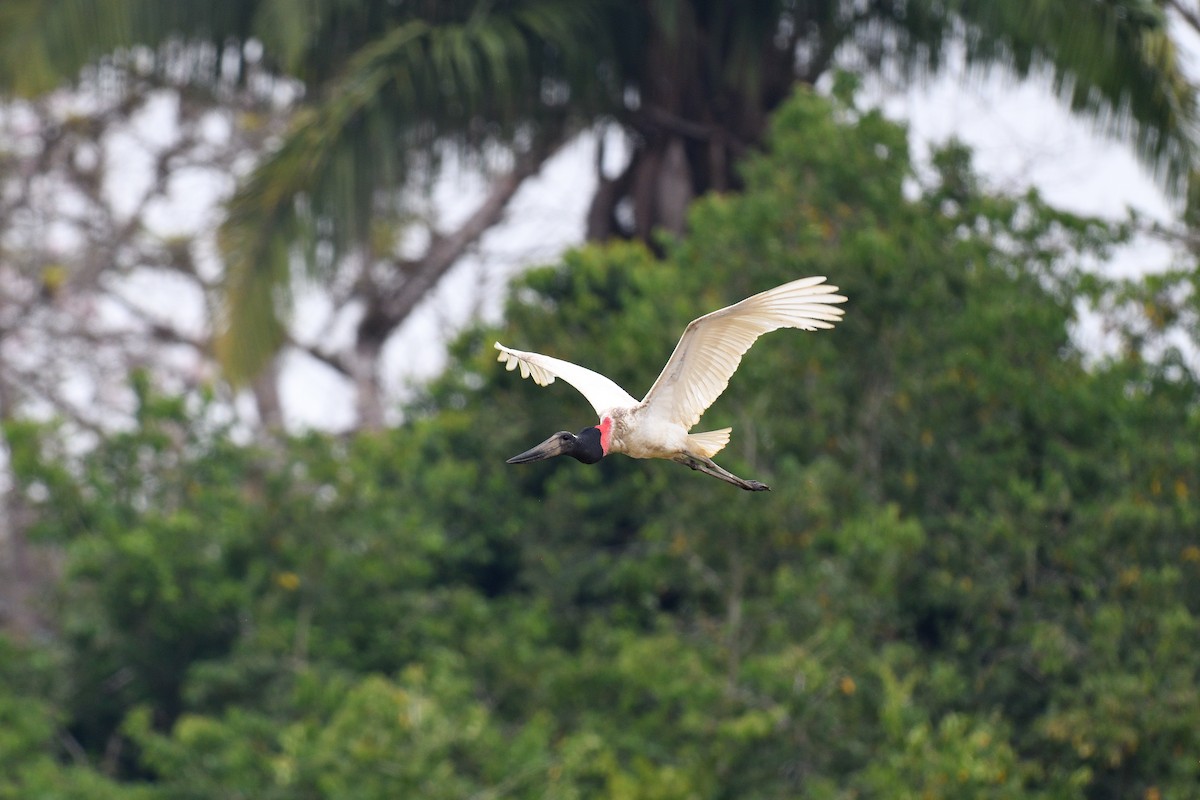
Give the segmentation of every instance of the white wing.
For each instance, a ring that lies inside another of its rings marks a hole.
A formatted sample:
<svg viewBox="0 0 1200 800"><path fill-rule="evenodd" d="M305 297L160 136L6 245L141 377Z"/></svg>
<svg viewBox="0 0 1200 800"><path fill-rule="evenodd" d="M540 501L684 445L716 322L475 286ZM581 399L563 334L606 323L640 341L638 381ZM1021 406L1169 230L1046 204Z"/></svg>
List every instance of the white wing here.
<svg viewBox="0 0 1200 800"><path fill-rule="evenodd" d="M779 286L698 318L689 324L662 372L643 400L649 413L660 419L684 425L687 430L697 423L704 412L723 392L745 353L761 335L785 327L811 330L832 328L845 312L835 305L848 299L836 293L838 287L824 284L825 277L809 277Z"/></svg>
<svg viewBox="0 0 1200 800"><path fill-rule="evenodd" d="M535 353L510 349L496 342L494 347L501 352L497 361L506 362L508 372L520 367L522 378L532 377L537 385L546 386L554 382L556 377L560 377L583 394L599 415L602 411L615 407L631 407L637 405L637 401L612 380L598 373L563 360Z"/></svg>

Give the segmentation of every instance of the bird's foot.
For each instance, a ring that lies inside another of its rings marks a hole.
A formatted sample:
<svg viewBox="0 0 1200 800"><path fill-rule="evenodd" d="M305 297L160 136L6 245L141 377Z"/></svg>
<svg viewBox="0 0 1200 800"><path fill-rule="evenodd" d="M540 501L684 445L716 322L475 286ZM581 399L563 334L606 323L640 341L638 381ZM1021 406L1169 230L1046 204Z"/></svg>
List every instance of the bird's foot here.
<svg viewBox="0 0 1200 800"><path fill-rule="evenodd" d="M707 457L685 454L674 458L678 462L684 464L692 469L697 470L748 491L769 491L770 487L765 484L755 480L746 480L738 477L720 467Z"/></svg>

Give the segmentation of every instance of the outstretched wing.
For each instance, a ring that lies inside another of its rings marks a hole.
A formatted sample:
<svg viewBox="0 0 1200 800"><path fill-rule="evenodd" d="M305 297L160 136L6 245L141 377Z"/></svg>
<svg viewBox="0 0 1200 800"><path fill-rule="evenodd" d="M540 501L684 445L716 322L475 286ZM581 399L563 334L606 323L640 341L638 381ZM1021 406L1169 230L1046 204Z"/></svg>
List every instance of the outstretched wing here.
<svg viewBox="0 0 1200 800"><path fill-rule="evenodd" d="M661 419L684 425L688 430L696 424L706 409L722 394L744 355L756 340L765 333L786 327L812 330L832 328L845 312L834 304L845 302L847 298L836 293L838 287L824 284L825 277L809 277L779 286L698 318L689 324L665 367L643 401L649 413Z"/></svg>
<svg viewBox="0 0 1200 800"><path fill-rule="evenodd" d="M535 353L511 349L496 342L494 347L501 352L497 361L506 362L506 369L510 372L519 366L523 378L532 377L537 385L546 386L554 382L556 377L561 378L578 390L588 400L598 415L605 410L615 407L631 407L637 404L636 400L617 384L603 375L563 360Z"/></svg>

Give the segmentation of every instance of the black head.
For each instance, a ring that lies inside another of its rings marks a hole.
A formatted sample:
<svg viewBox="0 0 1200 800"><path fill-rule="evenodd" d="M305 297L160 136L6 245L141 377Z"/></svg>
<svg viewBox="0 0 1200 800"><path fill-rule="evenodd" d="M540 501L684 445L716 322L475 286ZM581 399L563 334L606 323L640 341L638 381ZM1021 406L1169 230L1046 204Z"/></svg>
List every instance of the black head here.
<svg viewBox="0 0 1200 800"><path fill-rule="evenodd" d="M605 456L601 442L601 433L598 427L588 427L576 434L565 431L558 432L539 445L506 461L510 464L518 464L529 463L563 455L568 455L586 464L596 463Z"/></svg>

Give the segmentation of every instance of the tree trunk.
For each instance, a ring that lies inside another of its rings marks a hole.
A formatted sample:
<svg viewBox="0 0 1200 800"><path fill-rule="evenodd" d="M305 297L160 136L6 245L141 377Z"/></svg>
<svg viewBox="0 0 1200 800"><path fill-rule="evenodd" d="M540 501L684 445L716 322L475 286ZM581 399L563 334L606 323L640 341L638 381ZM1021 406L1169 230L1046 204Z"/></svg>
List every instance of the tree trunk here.
<svg viewBox="0 0 1200 800"><path fill-rule="evenodd" d="M800 74L796 53L800 35L810 35L808 20L798 18L791 34L784 34L775 24L763 26L757 50L757 68L737 78L733 73L738 58L728 27L737 10L699 9L695 3L646 0L648 25L637 94L620 124L633 134L631 160L625 171L616 180L602 176L597 159L599 183L588 214L588 239L635 238L651 243L657 231L683 234L691 200L707 192L737 190L741 185L735 162L763 141L769 115L807 75ZM659 24L666 3L674 3L669 23ZM813 63L810 70L824 70L824 63ZM778 12L763 12L777 23ZM633 213L619 214L622 207Z"/></svg>
<svg viewBox="0 0 1200 800"><path fill-rule="evenodd" d="M359 331L350 365L350 369L355 388L357 429L368 431L381 431L386 425L384 394L380 379L380 359L386 337L391 331L391 327L381 328L368 318L359 326Z"/></svg>
<svg viewBox="0 0 1200 800"><path fill-rule="evenodd" d="M7 630L22 640L46 631L46 626L37 609L41 589L51 581L50 570L35 558L27 534L31 519L30 509L12 476L13 485L0 493L0 630ZM0 375L0 423L10 421L13 407L13 393L7 382Z"/></svg>
<svg viewBox="0 0 1200 800"><path fill-rule="evenodd" d="M275 356L255 379L251 387L255 401L260 423L264 429L272 431L282 431L284 427L284 420L279 390L279 356Z"/></svg>
<svg viewBox="0 0 1200 800"><path fill-rule="evenodd" d="M11 632L23 640L35 635L44 628L35 608L40 582L31 554L26 532L28 517L24 502L16 490L6 492L0 502L0 627Z"/></svg>

